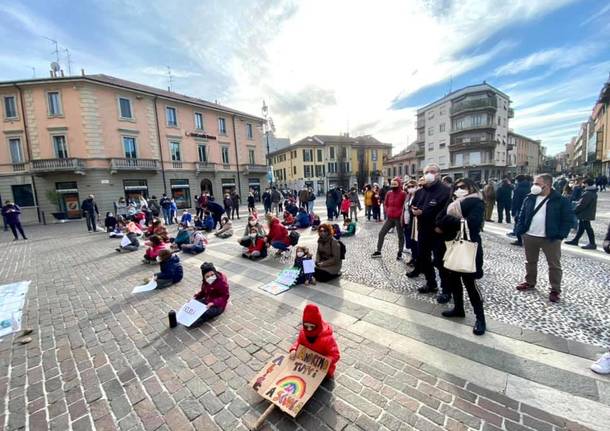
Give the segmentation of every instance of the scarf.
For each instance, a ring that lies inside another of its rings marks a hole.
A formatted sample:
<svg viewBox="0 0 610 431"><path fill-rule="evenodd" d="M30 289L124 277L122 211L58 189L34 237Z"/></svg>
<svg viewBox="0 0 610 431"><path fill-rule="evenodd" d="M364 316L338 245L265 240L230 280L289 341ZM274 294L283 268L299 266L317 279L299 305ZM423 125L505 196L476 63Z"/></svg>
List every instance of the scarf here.
<svg viewBox="0 0 610 431"><path fill-rule="evenodd" d="M468 198L474 197L480 199L481 195L478 193L472 193L463 197L457 198L447 206L447 214L455 217L461 220L463 218L461 206L462 201Z"/></svg>

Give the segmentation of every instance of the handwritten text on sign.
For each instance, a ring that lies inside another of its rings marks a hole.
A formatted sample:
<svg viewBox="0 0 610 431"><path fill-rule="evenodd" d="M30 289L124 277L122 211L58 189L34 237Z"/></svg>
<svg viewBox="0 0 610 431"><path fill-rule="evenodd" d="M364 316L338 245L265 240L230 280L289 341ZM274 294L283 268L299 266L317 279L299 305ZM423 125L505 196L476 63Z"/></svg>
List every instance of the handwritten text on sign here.
<svg viewBox="0 0 610 431"><path fill-rule="evenodd" d="M207 309L207 306L200 302L192 298L190 301L183 305L177 314L177 319L178 323L188 327L192 325Z"/></svg>
<svg viewBox="0 0 610 431"><path fill-rule="evenodd" d="M253 389L262 396L276 405L282 410L293 417L297 415L318 387L326 375L330 364L330 360L300 345L297 350L295 359L291 360L287 354L279 354L258 373L250 383Z"/></svg>

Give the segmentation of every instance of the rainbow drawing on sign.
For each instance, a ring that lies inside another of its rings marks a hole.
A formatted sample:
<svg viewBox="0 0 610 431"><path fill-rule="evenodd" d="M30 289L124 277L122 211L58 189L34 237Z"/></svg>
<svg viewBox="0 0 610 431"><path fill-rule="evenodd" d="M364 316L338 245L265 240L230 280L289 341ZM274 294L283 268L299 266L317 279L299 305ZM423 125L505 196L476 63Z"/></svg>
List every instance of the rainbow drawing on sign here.
<svg viewBox="0 0 610 431"><path fill-rule="evenodd" d="M276 384L277 387L281 387L283 390L285 392L298 397L298 398L302 398L305 394L306 390L306 384L304 380L300 377L294 375L290 375L283 378L279 380Z"/></svg>

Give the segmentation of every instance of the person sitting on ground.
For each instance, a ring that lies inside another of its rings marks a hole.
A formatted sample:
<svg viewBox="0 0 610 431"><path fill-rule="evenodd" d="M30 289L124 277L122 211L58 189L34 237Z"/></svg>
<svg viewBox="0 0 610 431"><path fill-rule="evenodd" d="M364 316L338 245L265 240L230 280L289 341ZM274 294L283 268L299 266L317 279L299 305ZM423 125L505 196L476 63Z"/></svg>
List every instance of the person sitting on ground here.
<svg viewBox="0 0 610 431"><path fill-rule="evenodd" d="M289 238L288 231L285 226L283 226L278 218L269 213L266 217L268 222L268 226L269 232L266 239L267 244L269 244L277 250L278 255L283 251L288 250L290 246L290 242Z"/></svg>
<svg viewBox="0 0 610 431"><path fill-rule="evenodd" d="M300 273L296 281L296 285L304 283L306 285L310 284L315 285L316 281L313 273L305 273L303 261L306 260L312 260L313 258L308 248L304 246L296 246L296 255L293 267L300 269Z"/></svg>
<svg viewBox="0 0 610 431"><path fill-rule="evenodd" d="M220 229L219 229L213 234L216 236L223 239L231 237L233 234L233 230L232 223L227 216L223 216L221 220Z"/></svg>
<svg viewBox="0 0 610 431"><path fill-rule="evenodd" d="M146 243L145 243L148 247L145 253L144 258L144 262L153 264L156 263L156 259L160 251L166 247L164 243L160 237L156 235L152 235Z"/></svg>
<svg viewBox="0 0 610 431"><path fill-rule="evenodd" d="M304 207L300 207L295 220L294 226L297 228L306 228L310 226L311 224L309 215Z"/></svg>
<svg viewBox="0 0 610 431"><path fill-rule="evenodd" d="M185 209L182 214L181 217L180 223L189 226L192 222L192 216L188 210L189 209Z"/></svg>
<svg viewBox="0 0 610 431"><path fill-rule="evenodd" d="M134 215L137 213L137 210L134 204L132 203L130 203L127 207L127 217L129 220L133 220Z"/></svg>
<svg viewBox="0 0 610 431"><path fill-rule="evenodd" d="M203 226L201 230L203 230L207 232L211 232L214 229L215 225L215 221L212 215L209 210L208 212L207 209L204 213L204 218L202 224Z"/></svg>
<svg viewBox="0 0 610 431"><path fill-rule="evenodd" d="M182 252L192 254L198 254L204 251L208 243L207 239L204 235L202 231L194 231L190 237L190 242L187 244L183 244L181 247Z"/></svg>
<svg viewBox="0 0 610 431"><path fill-rule="evenodd" d="M248 216L248 221L245 227L244 233L242 237L237 242L243 247L248 247L250 244L250 230L252 227L256 227L258 236L265 237L266 233L264 228L258 219L257 214L253 213Z"/></svg>
<svg viewBox="0 0 610 431"><path fill-rule="evenodd" d="M313 231L316 231L319 227L321 225L321 221L319 216L317 214L313 213L312 214L312 218L311 227Z"/></svg>
<svg viewBox="0 0 610 431"><path fill-rule="evenodd" d="M183 268L181 263L179 257L166 248L160 251L157 259L160 264L160 272L154 274L154 279L157 284L157 289L163 289L181 281L183 277Z"/></svg>
<svg viewBox="0 0 610 431"><path fill-rule="evenodd" d="M146 216L143 212L136 210L135 214L132 216L132 220L139 225L143 227L146 223Z"/></svg>
<svg viewBox="0 0 610 431"><path fill-rule="evenodd" d="M131 232L135 234L139 237L140 237L144 236L141 226L132 221L128 221L130 222L127 222L126 227L127 232Z"/></svg>
<svg viewBox="0 0 610 431"><path fill-rule="evenodd" d="M163 223L161 219L155 218L152 222L146 231L148 236L155 235L159 236L164 243L169 243L170 239L167 229Z"/></svg>
<svg viewBox="0 0 610 431"><path fill-rule="evenodd" d="M191 233L186 225L181 223L178 227L178 232L173 242L172 248L177 250L181 249L181 246L190 243L190 239Z"/></svg>
<svg viewBox="0 0 610 431"><path fill-rule="evenodd" d="M244 245L242 256L253 260L263 258L267 256L267 244L265 243L265 239L264 234L261 233L256 226L250 226L249 228L250 230L248 235L247 240L242 240L242 245Z"/></svg>
<svg viewBox="0 0 610 431"><path fill-rule="evenodd" d="M216 270L213 264L209 262L205 262L200 266L203 278L202 286L200 291L194 295L194 299L204 304L208 307L204 314L193 323L190 327L195 327L205 322L210 319L223 313L227 305L229 298L229 287L226 275Z"/></svg>
<svg viewBox="0 0 610 431"><path fill-rule="evenodd" d="M198 217L200 216L195 216L194 219L193 225L195 229L199 230L203 230L204 226L203 222L203 218Z"/></svg>
<svg viewBox="0 0 610 431"><path fill-rule="evenodd" d="M104 223L107 233L113 232L116 229L117 225L117 220L114 216L112 212L107 212L106 215Z"/></svg>
<svg viewBox="0 0 610 431"><path fill-rule="evenodd" d="M124 232L126 228L125 220L120 215L119 217L118 215L116 224L113 230L109 233L109 237L112 238L121 238L124 236Z"/></svg>
<svg viewBox="0 0 610 431"><path fill-rule="evenodd" d="M287 211L285 211L283 215L283 219L282 224L286 226L291 226L294 224L295 220L294 216L291 213Z"/></svg>
<svg viewBox="0 0 610 431"><path fill-rule="evenodd" d="M125 236L129 239L130 243L126 245L121 245L115 250L118 252L129 252L138 251L140 244L138 239L138 235L134 231L130 231L128 227L125 230Z"/></svg>
<svg viewBox="0 0 610 431"><path fill-rule="evenodd" d="M341 247L338 240L333 238L333 228L330 224L326 223L320 226L318 230L318 236L317 249L315 263L316 266L314 276L316 280L322 282L329 281L339 276L342 264L341 253Z"/></svg>
<svg viewBox="0 0 610 431"><path fill-rule="evenodd" d="M341 230L341 236L344 237L354 236L356 232L356 223L351 220L350 218L346 218L344 221L344 230Z"/></svg>
<svg viewBox="0 0 610 431"><path fill-rule="evenodd" d="M290 199L292 200L286 200L284 207L285 207L285 211L286 211L292 215L293 217L296 216L297 212L298 212L298 208L295 203L294 200Z"/></svg>
<svg viewBox="0 0 610 431"><path fill-rule="evenodd" d="M297 339L290 349L290 358L295 360L297 348L301 345L323 356L330 358L331 362L326 377L333 378L337 363L340 359L340 352L334 336L332 326L323 320L318 306L313 304L307 304L304 309L302 321L302 328L299 333Z"/></svg>
<svg viewBox="0 0 610 431"><path fill-rule="evenodd" d="M140 211L144 216L144 222L146 225L150 225L154 217L153 218L153 213L148 207L146 204L142 204Z"/></svg>
<svg viewBox="0 0 610 431"><path fill-rule="evenodd" d="M603 246L602 247L603 249L606 253L610 254L610 225L609 223L608 228L605 238L603 242Z"/></svg>

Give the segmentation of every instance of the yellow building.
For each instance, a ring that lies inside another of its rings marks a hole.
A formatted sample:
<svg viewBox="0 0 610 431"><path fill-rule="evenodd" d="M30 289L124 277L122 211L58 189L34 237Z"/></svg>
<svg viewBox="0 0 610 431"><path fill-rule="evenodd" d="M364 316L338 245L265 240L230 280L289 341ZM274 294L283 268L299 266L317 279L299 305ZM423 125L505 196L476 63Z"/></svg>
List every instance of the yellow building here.
<svg viewBox="0 0 610 431"><path fill-rule="evenodd" d="M334 186L340 186L346 189L356 183L360 189L365 183L378 182L383 182L382 164L385 156L391 155L392 145L381 142L369 135L356 137L324 135L312 135L269 154L274 173L274 182L280 189L300 189L305 186L310 187L318 194L322 194Z"/></svg>

